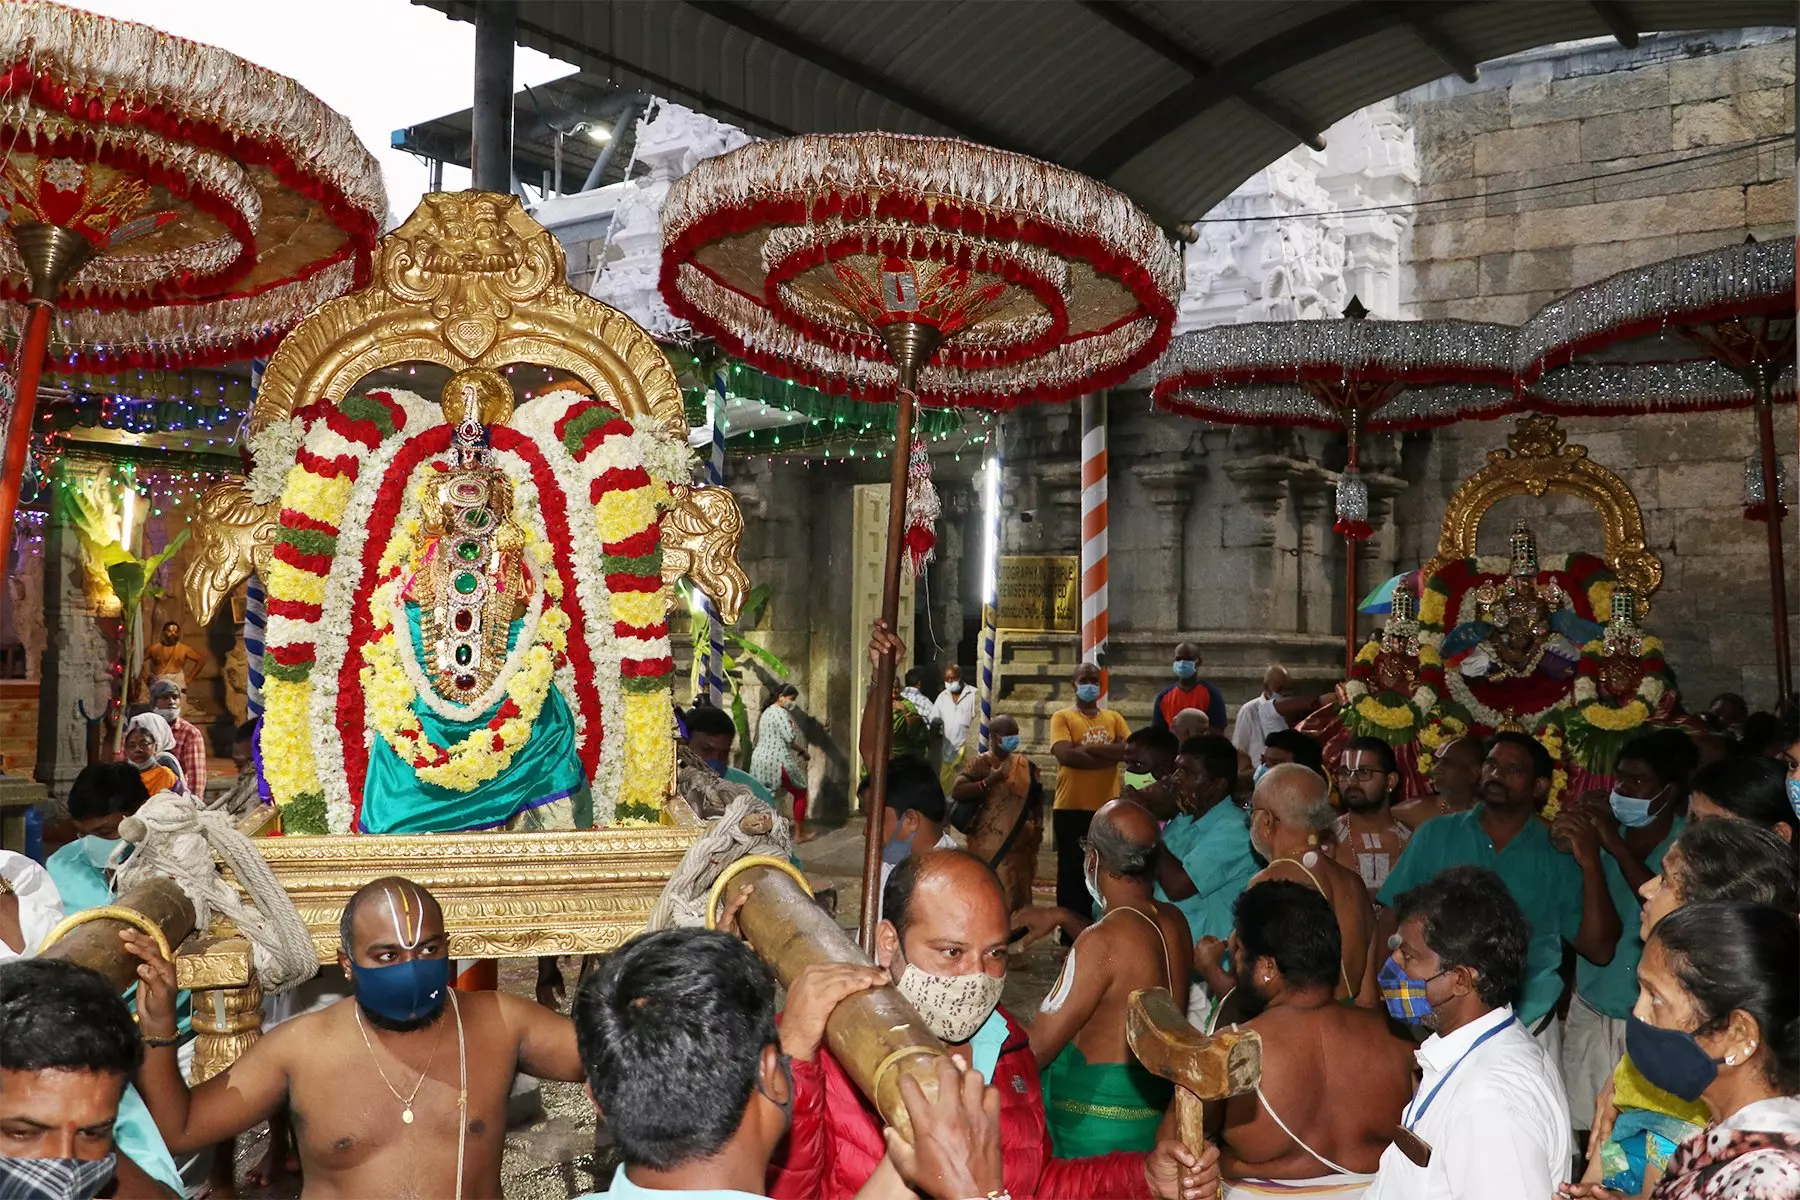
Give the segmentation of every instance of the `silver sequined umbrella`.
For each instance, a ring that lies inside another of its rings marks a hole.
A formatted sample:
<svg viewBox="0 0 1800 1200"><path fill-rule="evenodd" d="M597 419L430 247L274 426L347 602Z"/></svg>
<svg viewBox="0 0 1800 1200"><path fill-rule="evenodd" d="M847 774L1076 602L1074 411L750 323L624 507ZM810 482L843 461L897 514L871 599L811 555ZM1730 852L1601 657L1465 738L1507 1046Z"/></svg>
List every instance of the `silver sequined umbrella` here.
<svg viewBox="0 0 1800 1200"><path fill-rule="evenodd" d="M1607 415L1754 408L1760 453L1746 466L1746 517L1766 521L1777 681L1783 705L1793 690L1781 524L1783 509L1773 427L1773 405L1795 400L1795 248L1791 242L1749 242L1653 263L1574 291L1547 305L1518 330L1519 378L1530 406L1558 414Z"/></svg>
<svg viewBox="0 0 1800 1200"><path fill-rule="evenodd" d="M1342 320L1253 323L1218 326L1191 332L1175 340L1158 365L1154 402L1167 411L1222 423L1342 430L1347 442L1347 464L1337 486L1335 530L1346 538L1345 669L1347 677L1356 653L1357 543L1370 537L1367 484L1359 476L1359 444L1362 433L1427 428L1467 418L1489 419L1513 412L1521 406L1514 384L1515 330L1503 325L1450 320L1418 321L1371 321L1355 299Z"/></svg>

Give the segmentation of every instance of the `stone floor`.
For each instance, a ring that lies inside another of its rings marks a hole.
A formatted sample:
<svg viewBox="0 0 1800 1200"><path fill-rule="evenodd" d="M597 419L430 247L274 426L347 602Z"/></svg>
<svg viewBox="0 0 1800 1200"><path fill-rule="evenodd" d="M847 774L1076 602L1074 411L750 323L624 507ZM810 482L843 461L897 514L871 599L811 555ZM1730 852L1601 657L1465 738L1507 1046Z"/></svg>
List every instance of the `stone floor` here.
<svg viewBox="0 0 1800 1200"><path fill-rule="evenodd" d="M595 1126L593 1108L580 1084L541 1082L541 1114L508 1130L502 1185L507 1200L564 1200L593 1190L595 1183ZM860 826L828 831L799 849L809 877L834 884L839 895L838 920L853 931L859 904L862 843ZM1053 981L1061 960L1060 951L1041 943L1013 960L1002 1001L1019 1020L1029 1020ZM535 965L523 959L502 962L501 987L518 995L533 995ZM267 1145L265 1129L239 1139L238 1176L241 1185L245 1169L262 1159ZM299 1196L298 1180L289 1179L271 1187L240 1189L244 1197L292 1199ZM1039 862L1038 903L1049 903L1055 855L1047 844ZM577 963L565 959L565 973L572 987Z"/></svg>

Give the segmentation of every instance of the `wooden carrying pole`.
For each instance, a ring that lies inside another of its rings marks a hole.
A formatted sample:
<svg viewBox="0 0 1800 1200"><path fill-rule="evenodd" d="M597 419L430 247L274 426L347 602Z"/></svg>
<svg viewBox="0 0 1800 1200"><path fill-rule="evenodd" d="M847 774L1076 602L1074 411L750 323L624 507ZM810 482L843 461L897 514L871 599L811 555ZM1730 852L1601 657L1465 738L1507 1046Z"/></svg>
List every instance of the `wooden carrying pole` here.
<svg viewBox="0 0 1800 1200"><path fill-rule="evenodd" d="M871 966L871 958L862 953L840 926L815 903L790 863L757 855L737 861L721 873L708 904L708 925L747 885L753 889L736 916L740 932L785 988L790 988L802 971L813 964L840 963ZM826 1044L858 1088L872 1100L885 1122L911 1141L910 1122L899 1090L900 1078L911 1075L929 1100L935 1098L937 1061L948 1052L895 987L889 986L855 994L838 1005L826 1024Z"/></svg>
<svg viewBox="0 0 1800 1200"><path fill-rule="evenodd" d="M125 929L143 929L140 920L159 929L171 952L195 930L195 912L191 902L174 881L164 878L154 878L129 890L109 905L75 914L54 929L40 957L72 962L97 971L120 993L136 983L139 960L127 952L118 936Z"/></svg>
<svg viewBox="0 0 1800 1200"><path fill-rule="evenodd" d="M900 582L903 556L909 464L916 399L914 390L918 374L936 349L940 334L935 327L917 322L903 322L885 326L882 332L899 373L884 567L881 618L890 634L897 635ZM859 927L859 940L864 952L872 957L880 904L881 829L887 791L889 754L892 740L892 721L875 721L871 760L867 764L870 779L865 812L865 847ZM866 704L889 706L897 668L892 652L880 653Z"/></svg>

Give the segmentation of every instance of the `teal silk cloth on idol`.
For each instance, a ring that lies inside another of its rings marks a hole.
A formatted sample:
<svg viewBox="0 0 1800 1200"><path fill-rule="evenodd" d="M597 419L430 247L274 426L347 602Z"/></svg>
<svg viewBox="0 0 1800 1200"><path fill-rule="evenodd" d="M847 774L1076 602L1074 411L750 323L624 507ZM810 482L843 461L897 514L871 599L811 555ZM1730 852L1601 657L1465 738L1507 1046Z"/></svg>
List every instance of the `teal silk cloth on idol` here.
<svg viewBox="0 0 1800 1200"><path fill-rule="evenodd" d="M373 834L446 832L497 828L521 812L585 791L586 783L576 748L574 719L559 690L552 684L529 739L503 771L473 791L463 792L424 783L409 764L383 738L375 737L370 756L360 820L360 831ZM432 712L421 697L412 704L425 736L438 746L453 746L477 730L484 735L500 704L472 721L450 721ZM414 647L422 643L417 605L405 605ZM511 637L516 640L521 622L515 622Z"/></svg>

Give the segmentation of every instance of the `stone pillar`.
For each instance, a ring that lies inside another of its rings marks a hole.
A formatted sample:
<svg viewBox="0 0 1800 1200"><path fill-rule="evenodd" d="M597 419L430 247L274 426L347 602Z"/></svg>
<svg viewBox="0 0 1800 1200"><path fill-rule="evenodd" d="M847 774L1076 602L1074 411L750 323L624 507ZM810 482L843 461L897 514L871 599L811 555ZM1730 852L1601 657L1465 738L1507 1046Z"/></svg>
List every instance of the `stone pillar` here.
<svg viewBox="0 0 1800 1200"><path fill-rule="evenodd" d="M1165 548L1163 559L1156 569L1148 572L1135 588L1139 616L1133 622L1138 631L1195 628L1195 618L1183 607L1186 553L1186 520L1205 469L1193 459L1179 458L1134 466L1129 473L1142 489L1156 517L1155 542Z"/></svg>
<svg viewBox="0 0 1800 1200"><path fill-rule="evenodd" d="M85 588L81 545L75 532L62 513L60 505L53 503L45 523L43 605L46 634L40 683L38 737L35 776L57 797L66 796L71 781L88 762L86 726L77 705L84 705L91 717L103 714L109 695L109 657L107 644L96 624L96 615ZM61 486L65 476L60 470L53 487Z"/></svg>

